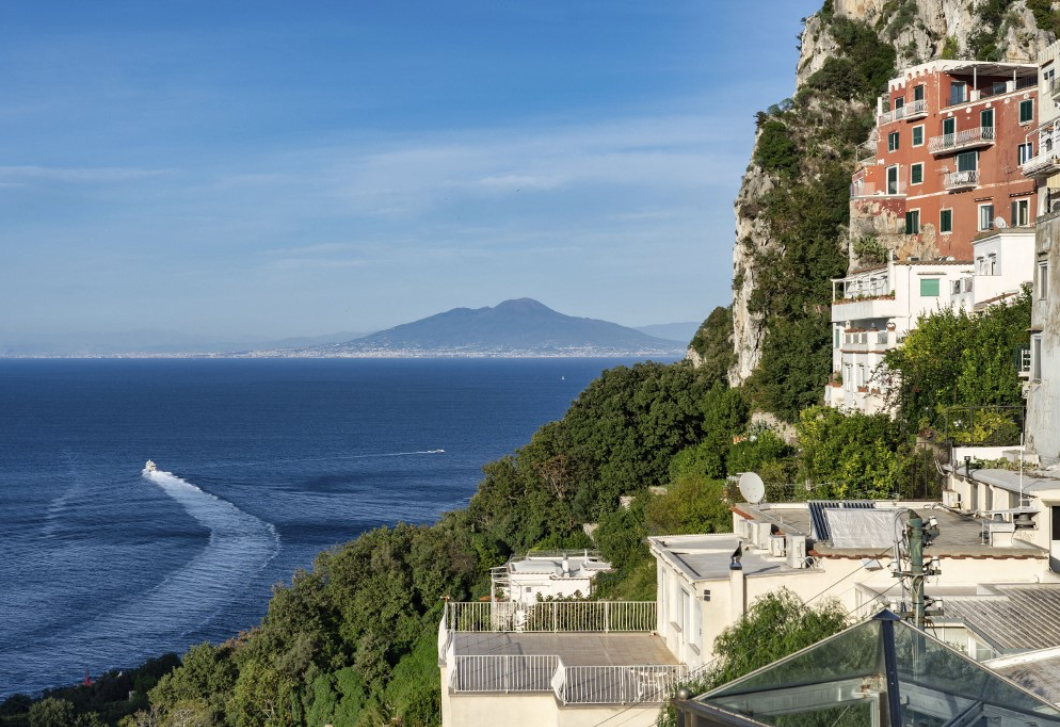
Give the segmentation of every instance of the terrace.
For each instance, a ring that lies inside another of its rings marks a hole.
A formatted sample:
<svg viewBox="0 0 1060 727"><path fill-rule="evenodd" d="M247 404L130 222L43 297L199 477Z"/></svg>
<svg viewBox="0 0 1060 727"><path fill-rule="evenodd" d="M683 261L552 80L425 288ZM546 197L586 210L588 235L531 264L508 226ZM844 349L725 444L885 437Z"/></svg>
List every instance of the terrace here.
<svg viewBox="0 0 1060 727"><path fill-rule="evenodd" d="M944 187L948 190L952 190L976 187L979 181L979 174L978 170L966 170L948 173L944 177Z"/></svg>
<svg viewBox="0 0 1060 727"><path fill-rule="evenodd" d="M1021 164L1021 169L1024 175L1033 178L1042 178L1051 176L1060 170L1060 124L1054 121L1039 128L1038 137L1038 154L1027 159ZM1059 79L1052 79L1053 83Z"/></svg>
<svg viewBox="0 0 1060 727"><path fill-rule="evenodd" d="M656 633L656 602L542 602L527 604L496 602L447 602L439 630L439 664L448 668L448 688L451 694L473 694L552 693L561 705L658 703L667 700L676 684L688 678L690 670L672 655Z"/></svg>

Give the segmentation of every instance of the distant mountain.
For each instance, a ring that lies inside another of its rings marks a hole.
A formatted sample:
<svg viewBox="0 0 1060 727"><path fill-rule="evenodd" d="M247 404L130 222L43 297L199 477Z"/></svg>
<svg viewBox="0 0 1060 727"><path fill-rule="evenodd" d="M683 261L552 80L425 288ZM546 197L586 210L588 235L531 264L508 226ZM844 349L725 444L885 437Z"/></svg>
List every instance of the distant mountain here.
<svg viewBox="0 0 1060 727"><path fill-rule="evenodd" d="M600 320L568 316L557 312L534 300L525 298L505 301L496 306L476 309L458 308L347 342L300 349L290 355L375 357L460 356L674 356L683 354L685 343L654 337L631 328Z"/></svg>
<svg viewBox="0 0 1060 727"><path fill-rule="evenodd" d="M670 340L677 341L687 345L694 336L702 322L677 322L679 323L658 324L636 327L634 329L654 337Z"/></svg>

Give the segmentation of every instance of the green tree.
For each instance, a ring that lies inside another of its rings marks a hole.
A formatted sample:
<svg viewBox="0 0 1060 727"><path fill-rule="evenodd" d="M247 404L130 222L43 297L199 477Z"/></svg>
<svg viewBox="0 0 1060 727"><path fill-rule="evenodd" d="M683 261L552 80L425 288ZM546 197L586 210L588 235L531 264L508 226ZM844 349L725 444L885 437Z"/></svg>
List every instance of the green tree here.
<svg viewBox="0 0 1060 727"><path fill-rule="evenodd" d="M30 727L69 727L75 723L75 709L73 704L66 700L49 697L33 704L30 708L28 714Z"/></svg>

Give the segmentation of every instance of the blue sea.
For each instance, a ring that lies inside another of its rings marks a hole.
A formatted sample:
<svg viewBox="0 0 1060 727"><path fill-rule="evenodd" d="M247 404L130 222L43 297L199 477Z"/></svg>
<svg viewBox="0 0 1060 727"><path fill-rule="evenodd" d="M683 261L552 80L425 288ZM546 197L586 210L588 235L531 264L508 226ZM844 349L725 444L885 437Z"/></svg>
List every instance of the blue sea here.
<svg viewBox="0 0 1060 727"><path fill-rule="evenodd" d="M311 565L315 554L371 528L401 521L429 524L445 511L464 506L477 487L482 465L523 445L539 425L561 417L575 396L605 368L629 362L612 359L432 360L0 360L0 697L70 683L108 669L135 666L149 657L207 640L220 641L254 625L264 614L272 585ZM141 471L147 458L156 461L159 471L146 478Z"/></svg>

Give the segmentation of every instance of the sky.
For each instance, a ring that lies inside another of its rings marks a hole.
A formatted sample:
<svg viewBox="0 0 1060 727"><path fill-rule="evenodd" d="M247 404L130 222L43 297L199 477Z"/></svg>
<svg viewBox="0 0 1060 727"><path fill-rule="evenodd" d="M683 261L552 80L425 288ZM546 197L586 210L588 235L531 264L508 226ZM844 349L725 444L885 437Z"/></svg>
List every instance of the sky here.
<svg viewBox="0 0 1060 727"><path fill-rule="evenodd" d="M820 1L606 0L477 0L295 3L254 0L141 2L46 0L0 4L0 337L85 331L166 330L218 337L319 335L337 331L373 331L452 308L494 305L507 298L532 297L562 312L634 325L699 320L731 299L733 201L752 148L755 112L792 94L801 18L816 10Z"/></svg>

